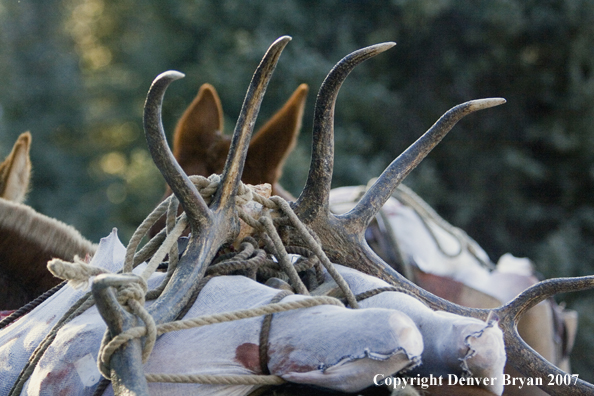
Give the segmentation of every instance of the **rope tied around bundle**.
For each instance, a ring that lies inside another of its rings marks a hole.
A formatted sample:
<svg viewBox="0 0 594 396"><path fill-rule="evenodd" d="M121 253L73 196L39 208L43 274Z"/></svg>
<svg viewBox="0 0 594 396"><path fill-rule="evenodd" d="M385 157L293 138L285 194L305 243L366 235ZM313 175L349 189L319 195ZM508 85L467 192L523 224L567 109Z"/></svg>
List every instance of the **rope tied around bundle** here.
<svg viewBox="0 0 594 396"><path fill-rule="evenodd" d="M67 284L75 289L86 288L89 286L89 281L91 277L106 273L110 273L110 271L99 267L88 265L88 263L82 260L76 255L73 262L70 262L57 258L50 260L47 265L49 271L58 278L68 280Z"/></svg>
<svg viewBox="0 0 594 396"><path fill-rule="evenodd" d="M276 229L277 224L289 224L295 228L305 244L319 260L339 286L352 308L357 308L358 304L352 292L340 274L336 271L324 252L314 233L305 226L294 213L288 202L279 197L266 198L258 193L254 187L240 182L235 198L238 217L265 239L271 239L275 257L282 270L289 278L291 284L299 294L309 295L309 293L292 264L281 238ZM136 266L152 256L142 276L147 279L169 252L169 259L168 276L162 284L162 289L166 285L177 259L177 251L173 252L177 247L177 239L181 236L187 225L185 214L178 215L176 225L172 229L169 221L168 226L151 239L141 250L137 252L141 241L156 221L165 214L169 220L177 215L177 198L170 196L159 205L136 230L127 247L124 272L129 272ZM220 175L213 174L207 178L200 176L190 176L190 180L194 183L206 203L210 203L212 196L217 190L220 183ZM255 218L243 208L251 201L260 204L262 208L259 218Z"/></svg>
<svg viewBox="0 0 594 396"><path fill-rule="evenodd" d="M126 308L143 322L146 330L146 336L144 345L142 351L142 362L144 363L148 360L156 341L157 335L157 329L154 319L144 307L145 302L145 298L148 288L146 281L140 276L135 276L135 280L117 288L117 299L121 306ZM111 369L109 363L109 359L103 359L102 356L111 356L116 349L109 350L110 343L109 342L111 338L107 329L100 347L99 356L97 362L100 373L106 378L111 378Z"/></svg>
<svg viewBox="0 0 594 396"><path fill-rule="evenodd" d="M144 323L146 330L146 339L143 347L142 358L143 363L147 361L156 341L157 333L155 322L152 317L144 307L148 286L146 281L143 277L133 274L129 274L135 280L118 287L116 294L118 303L127 310L135 315ZM60 259L54 259L48 262L48 269L56 276L63 279L67 279L69 284L76 289L88 284L91 277L103 274L109 274L112 272L105 269L89 265L76 257L74 263L67 262ZM101 374L106 378L111 378L109 360L98 359L98 368ZM116 350L104 351L108 347L109 335L109 331L106 332L100 348L99 356L110 355Z"/></svg>
<svg viewBox="0 0 594 396"><path fill-rule="evenodd" d="M179 202L175 196L170 196L155 208L136 230L127 246L122 273L132 276L132 269L149 260L141 275L134 275L134 280L117 288L117 300L127 310L140 319L143 324L111 337L107 331L102 341L97 362L100 373L107 379L111 378L110 360L113 353L121 346L133 338L146 337L142 351L142 361L146 362L153 348L157 336L167 332L267 315L270 320L272 314L289 310L307 308L319 305L344 305L336 298L320 296L285 303L275 302L257 308L176 321L157 325L144 306L146 300L157 298L165 288L179 260L178 240L189 224L185 213L178 215ZM238 252L223 260L215 257L208 273L212 275L224 274L239 270L245 270L255 278L257 274L279 275L284 274L296 292L307 296L309 292L298 273L314 267L317 279L322 279L322 264L341 288L347 302L353 308L359 308L356 299L349 287L325 254L315 234L300 222L287 202L279 197L266 198L258 193L254 187L240 183L235 200L238 217L253 230L243 241ZM150 374L146 376L148 382L196 382L214 384L278 384L285 381L272 375L251 376L243 379L236 376L195 376ZM55 275L67 280L74 287L87 286L92 277L110 272L102 268L96 267L76 258L73 263L54 259L48 266ZM197 175L190 178L206 202L210 202L220 183L220 175L211 175L208 179ZM300 235L306 247L285 247L276 227L280 225L288 225L294 227ZM149 291L146 282L168 255L167 275L157 288ZM139 249L140 243L157 220L166 215L166 227ZM253 211L245 208L251 201L261 205L259 216L253 216ZM288 252L294 252L304 257L293 264ZM260 248L261 244L265 245L265 251ZM261 238L259 243L253 236Z"/></svg>
<svg viewBox="0 0 594 396"><path fill-rule="evenodd" d="M321 305L332 305L345 307L339 300L332 297L319 296L295 301L274 303L254 308L223 313L208 315L185 320L180 320L162 324L156 326L157 335L214 324L251 318L298 309L309 308ZM99 361L108 363L112 353L125 343L134 338L142 337L148 334L146 326L137 326L119 334L105 344L100 351ZM148 382L162 382L155 380L160 374L150 374L146 376ZM209 376L212 378L219 378L220 382L208 382L211 383L225 383L226 379L234 376ZM178 375L180 378L189 376ZM254 384L254 380L248 384Z"/></svg>

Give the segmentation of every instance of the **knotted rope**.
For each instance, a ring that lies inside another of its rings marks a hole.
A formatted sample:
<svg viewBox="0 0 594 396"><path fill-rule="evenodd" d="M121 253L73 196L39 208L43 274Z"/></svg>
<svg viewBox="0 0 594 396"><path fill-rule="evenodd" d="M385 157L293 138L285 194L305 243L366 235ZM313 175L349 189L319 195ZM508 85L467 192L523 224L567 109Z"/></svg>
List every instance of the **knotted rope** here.
<svg viewBox="0 0 594 396"><path fill-rule="evenodd" d="M57 258L50 260L47 265L49 271L55 276L61 279L68 280L67 284L76 289L89 287L89 281L91 277L112 272L102 268L90 265L76 256L74 258L74 262L70 262Z"/></svg>
<svg viewBox="0 0 594 396"><path fill-rule="evenodd" d="M165 287L178 261L177 241L189 224L184 213L177 217L179 202L172 196L161 203L140 225L130 240L126 250L123 272L129 275L133 268L144 261L150 260L140 276L135 276L134 281L118 288L117 293L118 302L142 321L145 325L135 327L110 338L107 331L102 342L97 361L100 373L106 378L111 378L109 363L111 356L121 346L133 338L146 337L142 354L142 362L146 361L150 355L157 336L168 332L266 315L270 316L275 313L327 304L345 306L338 300L331 297L314 297L286 303L275 303L251 309L211 315L157 325L144 306L146 298L157 298ZM358 307L356 298L340 274L336 271L324 252L314 233L302 224L288 203L279 197L265 198L248 186L240 183L235 200L238 216L262 237L265 245L273 252L280 270L285 273L294 289L300 294L309 295L308 291L291 260L276 229L276 224L289 225L296 229L312 255L318 259L340 287L347 301L352 308ZM285 381L275 376L195 376L151 374L146 376L148 382L197 382L213 384L277 384ZM87 286L91 277L110 272L76 259L74 264L55 259L47 265L55 275L68 280L73 287ZM266 262L270 263L258 247L258 243L252 239L242 246L244 250L241 256L213 266L213 274L217 273L224 266L232 267L230 263L245 260L257 268ZM208 204L220 183L220 176L212 175L208 178L197 176L189 177ZM147 293L147 281L168 254L169 263L166 277L157 288ZM166 215L166 227L139 250L140 243L149 230L162 215ZM243 209L244 204L254 201L262 206L261 216L257 220ZM316 263L309 258L301 267L309 268ZM256 250L255 257L250 257Z"/></svg>
<svg viewBox="0 0 594 396"><path fill-rule="evenodd" d="M117 301L124 307L129 307L131 312L144 322L146 331L146 337L142 352L142 362L145 363L148 359L156 341L157 334L157 330L155 322L153 318L144 307L145 297L148 287L145 280L141 277L137 275L135 282L131 282L119 288L117 294ZM97 362L100 373L106 378L111 378L111 369L109 363L109 359L116 349L108 350L110 341L109 330L106 330L99 352L99 357ZM108 359L103 359L102 356L109 356Z"/></svg>
<svg viewBox="0 0 594 396"><path fill-rule="evenodd" d="M351 307L356 309L358 305L352 292L340 274L336 271L317 240L314 233L303 224L286 201L279 197L266 198L259 194L251 187L240 182L235 200L239 218L255 230L266 235L272 240L277 259L281 268L288 276L291 284L299 294L309 295L309 293L292 264L274 224L287 223L295 228L306 245L317 257L341 289ZM185 215L178 217L178 222L174 229L164 242L160 233L155 237L159 242L163 241L160 247L155 246L145 249L148 244L140 251L135 254L140 242L152 226L167 210L172 200L176 200L175 196L170 196L156 208L138 228L131 239L127 248L124 272L129 272L137 264L141 262L137 256L144 258L151 250L154 254L143 274L146 280L151 275L170 249L176 244L177 239L185 229L185 225L180 223ZM220 183L220 175L212 175L207 178L200 176L191 176L190 180L194 183L206 203L210 202L212 196L217 190ZM253 201L264 207L260 219L255 219L243 209L244 204ZM283 217L272 218L271 211ZM163 230L163 236L169 231Z"/></svg>
<svg viewBox="0 0 594 396"><path fill-rule="evenodd" d="M148 286L145 279L141 276L130 274L130 276L134 277L134 281L119 287L116 295L119 304L130 312L137 316L145 324L146 334L146 339L143 348L142 358L143 364L148 359L156 341L157 334L156 325L153 318L144 307ZM48 269L56 276L62 279L66 279L75 288L88 285L90 277L111 272L105 269L89 265L83 261L75 257L75 263L66 262L60 259L53 259L48 264ZM107 378L111 377L109 364L109 360L98 359L98 367L101 374ZM114 350L105 352L109 331L106 331L99 353L100 357L107 353L110 357Z"/></svg>
<svg viewBox="0 0 594 396"><path fill-rule="evenodd" d="M156 326L157 336L169 332L189 329L214 324L245 319L292 310L305 308L309 308L320 305L332 305L345 307L340 301L332 297L320 296L300 300L282 303L274 303L250 309L229 312L202 316L185 320L180 320L162 324ZM113 352L129 340L147 335L147 328L144 326L138 326L127 330L117 335L107 343L100 353L100 360L103 362L108 362ZM149 375L146 379L150 382Z"/></svg>

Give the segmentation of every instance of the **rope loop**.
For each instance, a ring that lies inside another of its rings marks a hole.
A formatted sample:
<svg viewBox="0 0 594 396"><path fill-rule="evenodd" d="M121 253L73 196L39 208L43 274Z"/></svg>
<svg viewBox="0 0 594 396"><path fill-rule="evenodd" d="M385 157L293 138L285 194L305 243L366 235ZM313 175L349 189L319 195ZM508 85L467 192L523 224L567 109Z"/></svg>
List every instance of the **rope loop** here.
<svg viewBox="0 0 594 396"><path fill-rule="evenodd" d="M482 254L478 253L481 249L475 241L463 230L450 224L445 220L419 196L409 188L401 183L394 192L392 196L397 199L404 205L409 207L417 213L421 222L439 250L443 255L449 258L456 258L466 251L476 259L480 265L489 270L493 270L494 266L492 262ZM458 244L458 249L454 252L448 252L443 245L443 243L437 235L431 226L431 222L452 236ZM366 187L369 188L376 179L371 179Z"/></svg>
<svg viewBox="0 0 594 396"><path fill-rule="evenodd" d="M118 303L140 319L144 323L146 331L146 339L143 347L142 360L144 363L148 359L156 341L157 334L157 330L155 322L153 318L144 307L145 302L145 298L148 288L146 280L141 276L131 273L129 275L134 279L123 286L118 286L116 296ZM75 262L68 262L58 259L51 260L48 264L49 270L56 276L69 281L75 287L79 287L88 284L91 277L101 274L112 273L105 269L89 265L75 256ZM98 367L101 374L106 378L111 378L109 362L112 354L121 344L115 345L105 336L100 347L100 357L98 360Z"/></svg>

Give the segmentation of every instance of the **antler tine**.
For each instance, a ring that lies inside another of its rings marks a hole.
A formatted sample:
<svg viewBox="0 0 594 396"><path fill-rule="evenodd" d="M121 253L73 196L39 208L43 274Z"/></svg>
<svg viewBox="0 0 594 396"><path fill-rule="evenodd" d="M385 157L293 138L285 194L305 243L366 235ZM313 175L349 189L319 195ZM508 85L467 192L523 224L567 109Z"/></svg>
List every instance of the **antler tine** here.
<svg viewBox="0 0 594 396"><path fill-rule="evenodd" d="M470 309L450 303L418 287L399 274L374 253L365 241L364 235L357 225L345 218L333 215L329 210L329 195L333 166L333 119L335 103L339 88L352 69L359 63L392 47L396 43L389 42L365 48L354 52L342 59L330 72L323 83L317 98L314 120L312 159L307 183L297 201L292 204L292 208L301 221L309 227L321 241L324 251L330 260L378 277L392 284L401 286L403 290L419 298L432 307L469 315L476 317L486 317L488 312L484 310ZM463 107L454 112L459 118L456 118L447 112L437 124L454 124L463 115L492 104L487 100L470 102L457 107ZM303 243L297 238L293 243Z"/></svg>
<svg viewBox="0 0 594 396"><path fill-rule="evenodd" d="M192 228L201 227L203 220L209 216L208 207L194 185L176 161L168 146L162 122L161 112L163 97L167 88L172 81L183 78L185 74L175 71L167 71L156 77L149 90L144 109L144 128L148 146L153 160L186 212Z"/></svg>
<svg viewBox="0 0 594 396"><path fill-rule="evenodd" d="M242 175L250 139L251 137L262 100L271 77L280 56L283 50L291 39L291 36L282 36L275 41L269 48L255 72L252 79L245 98L234 132L229 152L223 172L222 180L222 187L218 190L213 202L218 202L218 207L226 207L230 203L237 190Z"/></svg>
<svg viewBox="0 0 594 396"><path fill-rule="evenodd" d="M517 322L522 314L534 306L548 298L560 293L574 292L594 288L594 275L589 276L566 278L556 278L544 280L528 288L507 304L499 309L501 312L505 312L513 316Z"/></svg>
<svg viewBox="0 0 594 396"><path fill-rule="evenodd" d="M504 339L507 361L512 363L513 366L527 378L542 378L542 385L537 386L551 396L579 396L583 395L594 394L594 385L580 379L570 377L570 375L549 362L540 355L521 338L518 333L516 327L510 332L504 332ZM562 384L548 385L551 381L551 377L556 378L558 374L562 378L571 378L571 385Z"/></svg>
<svg viewBox="0 0 594 396"><path fill-rule="evenodd" d="M353 209L343 217L347 220L358 223L358 228L363 232L376 214L390 197L395 189L406 177L429 153L445 136L454 126L458 122L467 115L476 111L500 105L506 102L504 98L490 98L469 101L458 105L449 110L423 135L391 163Z"/></svg>
<svg viewBox="0 0 594 396"><path fill-rule="evenodd" d="M317 97L314 116L314 120L311 164L306 184L294 206L296 212L300 214L300 218L309 217L315 217L320 210L327 212L329 203L329 194L332 179L334 156L334 109L339 89L346 78L357 65L370 58L394 46L394 42L387 42L360 49L348 55L338 62L323 82Z"/></svg>
<svg viewBox="0 0 594 396"><path fill-rule="evenodd" d="M208 209L208 215L203 218L204 227L193 231L190 241L173 274L171 279L159 298L149 309L157 323L163 323L174 319L192 294L198 281L203 277L207 266L212 260L222 244L232 240L236 237L239 230L239 224L234 205L234 195L239 183L250 135L265 89L280 53L291 38L282 36L270 48L256 71L249 89L240 120L234 134L231 152L228 157L222 183Z"/></svg>
<svg viewBox="0 0 594 396"><path fill-rule="evenodd" d="M517 325L523 313L542 301L558 293L573 292L594 288L594 275L574 278L559 278L542 281L525 290L509 303L493 311L501 320L500 325L504 332L504 338L508 360L523 374L527 377L535 378L539 377L543 379L542 389L551 395L575 395L592 394L594 390L594 385L581 380L577 380L569 386L555 383L555 386L548 385L549 375L560 375L564 377L568 374L556 367L541 356L522 340L517 331Z"/></svg>

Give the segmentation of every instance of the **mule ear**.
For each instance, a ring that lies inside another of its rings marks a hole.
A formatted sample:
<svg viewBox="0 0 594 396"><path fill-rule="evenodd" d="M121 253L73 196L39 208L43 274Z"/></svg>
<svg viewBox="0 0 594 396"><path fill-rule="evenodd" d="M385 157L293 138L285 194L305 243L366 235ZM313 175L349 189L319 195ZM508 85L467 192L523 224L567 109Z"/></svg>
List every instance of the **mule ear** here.
<svg viewBox="0 0 594 396"><path fill-rule="evenodd" d="M14 145L11 152L7 157L4 162L0 164L0 197L15 202L23 202L28 191L31 172L31 164L29 155L32 138L30 132L25 132L20 135Z"/></svg>
<svg viewBox="0 0 594 396"><path fill-rule="evenodd" d="M222 138L223 122L223 113L221 103L218 95L214 87L209 84L203 84L200 89L197 95L181 117L176 127L174 135L173 152L175 157L182 167L191 165L192 161L206 160L206 153L211 145Z"/></svg>
<svg viewBox="0 0 594 396"><path fill-rule="evenodd" d="M301 84L286 103L255 135L250 143L243 179L247 183L253 184L268 183L274 185L282 174L282 168L286 159L294 147L301 127L305 102L309 88L307 84Z"/></svg>

